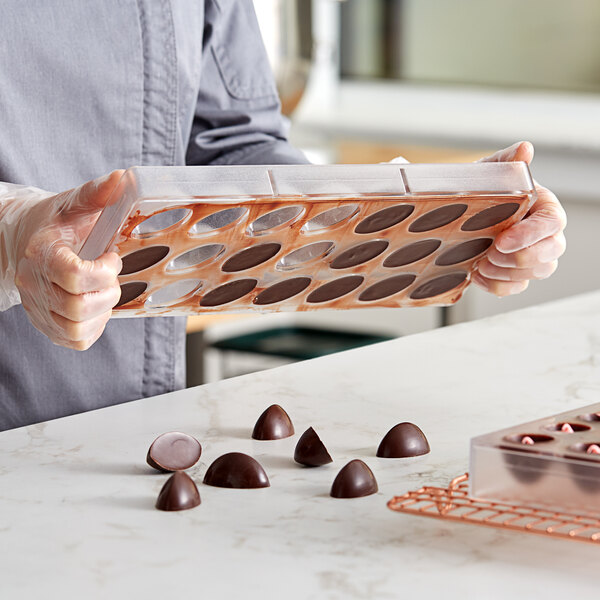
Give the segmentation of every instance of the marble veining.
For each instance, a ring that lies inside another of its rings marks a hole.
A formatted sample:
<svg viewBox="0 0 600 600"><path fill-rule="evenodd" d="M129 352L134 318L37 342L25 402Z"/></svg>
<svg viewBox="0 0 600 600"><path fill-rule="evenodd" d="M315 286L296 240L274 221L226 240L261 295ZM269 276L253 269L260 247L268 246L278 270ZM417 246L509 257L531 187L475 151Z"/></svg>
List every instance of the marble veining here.
<svg viewBox="0 0 600 600"><path fill-rule="evenodd" d="M0 598L155 598L192 592L205 598L285 598L380 599L406 597L491 598L530 597L563 597L577 591L577 598L597 598L598 547L391 513L385 506L388 498L427 483L444 484L467 469L470 437L502 427L598 401L600 389L600 292L475 322L408 337L320 359L49 422L0 434ZM156 497L167 476L155 472L144 463L148 446L158 434L175 429L192 434L204 445L201 461L188 472L198 485L203 504L189 512L165 513L153 509ZM213 459L228 451L243 451L257 458L269 475L271 488L255 490L226 490L202 485L203 474ZM394 424L407 420L420 425L433 447L430 455L404 461L375 458L378 442ZM328 497L330 486L339 469L352 458L362 458L377 475L380 493L362 499L340 500ZM254 441L250 436L257 417L271 403L280 403L292 417L297 435L273 442ZM335 462L316 469L299 467L292 459L295 442L308 426L314 426Z"/></svg>

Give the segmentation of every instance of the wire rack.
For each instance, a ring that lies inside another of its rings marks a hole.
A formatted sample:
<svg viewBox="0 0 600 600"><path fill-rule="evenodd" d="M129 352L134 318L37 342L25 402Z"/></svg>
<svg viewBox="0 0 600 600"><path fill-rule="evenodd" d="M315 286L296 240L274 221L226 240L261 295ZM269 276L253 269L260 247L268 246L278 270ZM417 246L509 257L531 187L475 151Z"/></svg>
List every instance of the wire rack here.
<svg viewBox="0 0 600 600"><path fill-rule="evenodd" d="M581 515L529 507L506 503L478 500L468 497L468 474L464 474L452 480L447 488L427 486L391 499L387 504L390 509L398 512L503 529L591 543L600 545L600 517L591 515Z"/></svg>

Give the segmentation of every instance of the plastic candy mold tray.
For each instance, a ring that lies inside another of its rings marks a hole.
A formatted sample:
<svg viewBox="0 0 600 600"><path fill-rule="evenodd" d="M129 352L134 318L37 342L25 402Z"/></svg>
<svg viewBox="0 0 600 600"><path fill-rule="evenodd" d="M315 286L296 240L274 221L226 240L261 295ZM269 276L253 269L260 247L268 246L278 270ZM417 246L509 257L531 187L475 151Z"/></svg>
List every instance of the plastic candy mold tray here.
<svg viewBox="0 0 600 600"><path fill-rule="evenodd" d="M534 186L526 163L477 163L448 165L406 164L394 165L143 167L128 169L81 250L82 258L92 259L111 249L124 259L120 278L122 295L113 316L185 315L216 311L291 311L336 308L419 306L456 303L469 283L471 273L498 233L524 217L535 198Z"/></svg>
<svg viewBox="0 0 600 600"><path fill-rule="evenodd" d="M525 505L559 509L577 509L600 515L600 404L595 404L471 439L470 494L471 498L517 503Z"/></svg>

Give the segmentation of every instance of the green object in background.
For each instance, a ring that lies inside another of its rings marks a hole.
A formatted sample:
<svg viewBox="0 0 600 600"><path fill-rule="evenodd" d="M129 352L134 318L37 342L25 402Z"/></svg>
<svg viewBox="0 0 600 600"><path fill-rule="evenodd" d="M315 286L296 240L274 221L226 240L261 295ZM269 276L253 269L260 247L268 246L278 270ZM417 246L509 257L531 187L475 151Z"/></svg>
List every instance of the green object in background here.
<svg viewBox="0 0 600 600"><path fill-rule="evenodd" d="M282 357L297 360L306 360L371 344L395 339L391 337L305 327L282 327L262 330L257 332L224 339L212 343L211 347L225 351L234 351Z"/></svg>

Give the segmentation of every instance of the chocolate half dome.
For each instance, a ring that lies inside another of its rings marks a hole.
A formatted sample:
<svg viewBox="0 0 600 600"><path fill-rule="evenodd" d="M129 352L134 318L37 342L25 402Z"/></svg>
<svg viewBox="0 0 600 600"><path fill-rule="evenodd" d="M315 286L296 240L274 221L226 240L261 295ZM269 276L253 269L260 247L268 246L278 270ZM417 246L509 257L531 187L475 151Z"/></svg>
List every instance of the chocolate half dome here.
<svg viewBox="0 0 600 600"><path fill-rule="evenodd" d="M262 466L253 458L245 454L236 452L232 452L221 456L212 463L205 474L204 483L216 487L245 489L256 488L263 488L271 486L269 480Z"/></svg>

